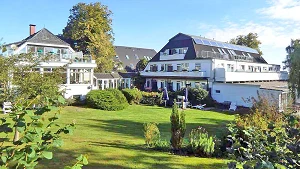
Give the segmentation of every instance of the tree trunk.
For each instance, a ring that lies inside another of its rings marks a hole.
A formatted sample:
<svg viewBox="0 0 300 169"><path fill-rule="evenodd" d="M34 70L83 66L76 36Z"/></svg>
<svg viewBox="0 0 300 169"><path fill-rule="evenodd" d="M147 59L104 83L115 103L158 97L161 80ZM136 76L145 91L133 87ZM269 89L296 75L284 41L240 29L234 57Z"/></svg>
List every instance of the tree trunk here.
<svg viewBox="0 0 300 169"><path fill-rule="evenodd" d="M19 139L19 132L17 130L17 125L15 128L15 132L13 142L17 142ZM16 118L17 118L18 120L19 116L18 114Z"/></svg>

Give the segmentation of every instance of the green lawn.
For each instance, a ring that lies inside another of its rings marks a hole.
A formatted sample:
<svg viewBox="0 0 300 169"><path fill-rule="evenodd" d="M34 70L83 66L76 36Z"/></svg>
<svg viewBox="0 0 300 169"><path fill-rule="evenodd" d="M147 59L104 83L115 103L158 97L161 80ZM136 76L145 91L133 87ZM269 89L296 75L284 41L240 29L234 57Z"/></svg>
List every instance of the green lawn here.
<svg viewBox="0 0 300 169"><path fill-rule="evenodd" d="M76 157L80 154L87 154L89 158L89 164L86 168L160 168L221 168L226 166L225 161L221 159L207 158L187 157L170 154L166 152L161 152L145 149L142 129L145 122L155 122L159 123L159 128L164 139L169 140L170 136L170 124L169 120L171 109L158 107L133 105L122 111L110 112L92 109L75 107L68 107L64 108L60 122L66 124L76 120L76 128L73 135L67 135L63 136L64 140L64 145L59 149L55 150L54 156L54 160L44 160L39 168L60 168L73 162ZM234 119L234 116L226 114L209 111L193 110L186 110L187 136L191 129L200 125L206 128L210 134L214 133L219 136L224 132L226 123Z"/></svg>

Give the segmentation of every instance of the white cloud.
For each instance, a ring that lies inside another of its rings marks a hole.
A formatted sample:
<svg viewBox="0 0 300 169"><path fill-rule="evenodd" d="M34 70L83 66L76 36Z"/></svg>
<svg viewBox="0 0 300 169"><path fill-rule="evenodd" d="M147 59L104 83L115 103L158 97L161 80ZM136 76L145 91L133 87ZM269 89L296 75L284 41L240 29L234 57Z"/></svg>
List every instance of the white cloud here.
<svg viewBox="0 0 300 169"><path fill-rule="evenodd" d="M264 20L259 22L255 21L247 20L240 20L239 22L235 22L231 21L228 17L224 18L222 22L223 28L218 25L209 25L206 23L200 23L198 27L199 33L201 32L201 35L211 39L213 38L217 40L226 42L235 37L239 35L245 35L251 32L258 33L259 39L262 43L261 48L264 54L264 58L271 63L281 64L281 61L284 60L286 54L285 51L285 47L289 45L291 39L300 38L300 21L300 15L298 14L300 10L300 2L293 0L274 0L270 2L270 6L266 8L262 8L257 10L259 15L264 16Z"/></svg>
<svg viewBox="0 0 300 169"><path fill-rule="evenodd" d="M265 8L259 9L258 8L257 12L266 16L274 19L278 19L294 21L300 21L300 17L299 13L300 9L300 1L298 0L272 0L270 1L269 2L270 6Z"/></svg>

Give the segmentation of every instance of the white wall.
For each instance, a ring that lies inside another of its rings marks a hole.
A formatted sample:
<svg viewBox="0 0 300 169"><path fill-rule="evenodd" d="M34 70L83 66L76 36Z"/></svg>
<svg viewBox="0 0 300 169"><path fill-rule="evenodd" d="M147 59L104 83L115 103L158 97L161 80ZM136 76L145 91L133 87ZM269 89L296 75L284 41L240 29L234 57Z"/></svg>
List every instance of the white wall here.
<svg viewBox="0 0 300 169"><path fill-rule="evenodd" d="M282 109L281 98L282 91L276 90L261 89L259 85L236 84L224 83L214 83L212 89L212 98L218 102L221 103L225 101L235 102L238 106L251 107L253 106L253 99L258 100L258 95L262 97L263 98L268 100L270 104L273 104L279 107L280 111ZM220 93L216 93L216 90L220 90Z"/></svg>
<svg viewBox="0 0 300 169"><path fill-rule="evenodd" d="M92 85L90 84L64 84L66 85L61 85L61 89L64 90L65 90L64 98L65 96L65 98L69 98L73 96L74 95L82 95L85 99L85 96L88 92L92 90Z"/></svg>
<svg viewBox="0 0 300 169"><path fill-rule="evenodd" d="M258 85L249 85L239 84L219 83L213 83L212 88L211 95L212 93L212 98L218 102L221 103L225 101L235 102L238 106L251 107L252 105L252 97L256 99L257 99L257 93L260 88L260 86ZM216 93L216 90L220 90L220 93Z"/></svg>

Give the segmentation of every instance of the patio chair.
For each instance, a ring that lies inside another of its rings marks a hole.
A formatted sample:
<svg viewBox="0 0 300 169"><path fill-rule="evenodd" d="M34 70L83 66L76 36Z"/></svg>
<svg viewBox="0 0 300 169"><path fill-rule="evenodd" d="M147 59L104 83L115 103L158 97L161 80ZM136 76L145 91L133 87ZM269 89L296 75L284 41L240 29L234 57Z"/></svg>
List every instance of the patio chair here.
<svg viewBox="0 0 300 169"><path fill-rule="evenodd" d="M229 111L235 111L237 108L235 101L234 103L233 101L230 105Z"/></svg>
<svg viewBox="0 0 300 169"><path fill-rule="evenodd" d="M4 114L9 113L11 112L12 104L11 102L3 102L3 112Z"/></svg>
<svg viewBox="0 0 300 169"><path fill-rule="evenodd" d="M201 105L200 103L200 105L192 106L192 108L200 109L201 110L205 108L203 107L207 105L205 104Z"/></svg>

